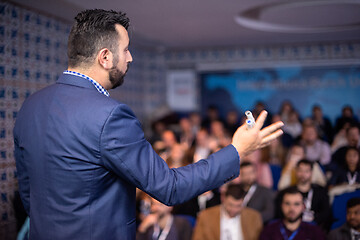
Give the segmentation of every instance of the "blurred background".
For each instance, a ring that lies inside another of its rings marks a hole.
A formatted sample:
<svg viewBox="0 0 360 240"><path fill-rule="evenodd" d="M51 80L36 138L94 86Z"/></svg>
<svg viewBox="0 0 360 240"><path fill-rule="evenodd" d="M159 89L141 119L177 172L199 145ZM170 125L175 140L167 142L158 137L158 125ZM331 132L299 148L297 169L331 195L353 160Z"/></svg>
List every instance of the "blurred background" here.
<svg viewBox="0 0 360 240"><path fill-rule="evenodd" d="M17 210L13 207L17 191L16 170L13 154L12 130L17 113L23 101L34 92L56 81L58 77L67 67L67 37L76 14L83 9L98 8L119 10L128 13L131 24L129 31L131 45L130 49L134 60L131 65L123 86L110 92L111 96L129 105L143 124L146 137L156 143L156 124L160 122L180 133L179 119L196 112L203 121L210 118L209 111L216 109L218 119L225 121L231 111L236 117L233 124L239 124L246 110L253 110L255 116L263 107L273 115L280 115L284 121L301 122L313 115L313 107L317 105L330 122L332 129L325 140L331 145L336 134L343 126L336 120L343 117L343 109L351 109L351 117L357 121L360 115L360 1L354 0L335 1L331 0L295 1L261 0L233 0L223 1L207 0L157 1L135 0L50 0L15 0L0 2L0 233L0 239L13 239L18 229L16 225ZM290 117L290 112L297 116Z"/></svg>

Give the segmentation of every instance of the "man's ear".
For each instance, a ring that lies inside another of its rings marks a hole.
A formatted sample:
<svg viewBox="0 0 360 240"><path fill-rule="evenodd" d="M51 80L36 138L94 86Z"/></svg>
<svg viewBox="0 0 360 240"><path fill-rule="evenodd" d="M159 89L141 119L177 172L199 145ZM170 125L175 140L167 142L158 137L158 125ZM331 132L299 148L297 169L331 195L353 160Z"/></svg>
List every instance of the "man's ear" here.
<svg viewBox="0 0 360 240"><path fill-rule="evenodd" d="M105 48L100 50L97 56L97 60L100 65L105 69L108 70L112 68L113 66L113 55L111 51L109 49Z"/></svg>

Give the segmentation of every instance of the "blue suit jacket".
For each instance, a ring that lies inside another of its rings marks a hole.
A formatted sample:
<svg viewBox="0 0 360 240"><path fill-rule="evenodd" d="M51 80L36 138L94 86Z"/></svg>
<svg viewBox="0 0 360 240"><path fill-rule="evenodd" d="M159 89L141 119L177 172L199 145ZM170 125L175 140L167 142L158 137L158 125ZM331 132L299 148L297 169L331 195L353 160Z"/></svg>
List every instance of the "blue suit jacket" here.
<svg viewBox="0 0 360 240"><path fill-rule="evenodd" d="M18 115L14 130L15 154L21 198L30 217L30 239L82 239L135 239L135 187L139 188L165 204L172 205L183 202L206 191L217 187L239 175L239 158L236 149L231 145L195 164L176 169L169 169L163 159L159 157L145 139L139 122L129 107L98 92L90 82L80 77L63 74L56 83L30 96L24 103Z"/></svg>

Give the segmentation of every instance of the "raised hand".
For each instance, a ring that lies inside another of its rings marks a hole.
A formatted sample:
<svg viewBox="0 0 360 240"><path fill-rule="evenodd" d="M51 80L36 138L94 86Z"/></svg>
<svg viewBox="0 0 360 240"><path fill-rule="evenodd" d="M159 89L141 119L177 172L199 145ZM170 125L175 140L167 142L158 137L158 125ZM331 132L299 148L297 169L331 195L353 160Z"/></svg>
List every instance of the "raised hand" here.
<svg viewBox="0 0 360 240"><path fill-rule="evenodd" d="M284 125L281 121L274 123L267 127L263 129L261 129L267 116L267 112L263 110L257 119L253 128L247 130L246 123L239 127L233 136L232 144L237 150L239 154L240 158L256 150L264 147L270 144L271 141L283 134L283 132L280 128Z"/></svg>

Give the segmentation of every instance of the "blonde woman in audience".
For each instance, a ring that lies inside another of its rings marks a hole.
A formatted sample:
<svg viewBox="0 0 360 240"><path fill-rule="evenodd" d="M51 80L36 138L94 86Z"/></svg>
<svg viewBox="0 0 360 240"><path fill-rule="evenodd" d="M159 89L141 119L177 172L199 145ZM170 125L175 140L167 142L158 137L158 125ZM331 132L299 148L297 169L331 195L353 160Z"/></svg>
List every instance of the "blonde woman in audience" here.
<svg viewBox="0 0 360 240"><path fill-rule="evenodd" d="M295 168L298 162L302 159L306 158L304 146L303 148L301 145L295 145L291 147L291 148L288 155L286 164L282 171L280 179L278 183L278 189L281 190L296 184L296 177ZM327 183L326 177L325 176L319 165L320 164L314 163L312 171L312 177L311 181L312 183L320 185L320 186L325 187Z"/></svg>

